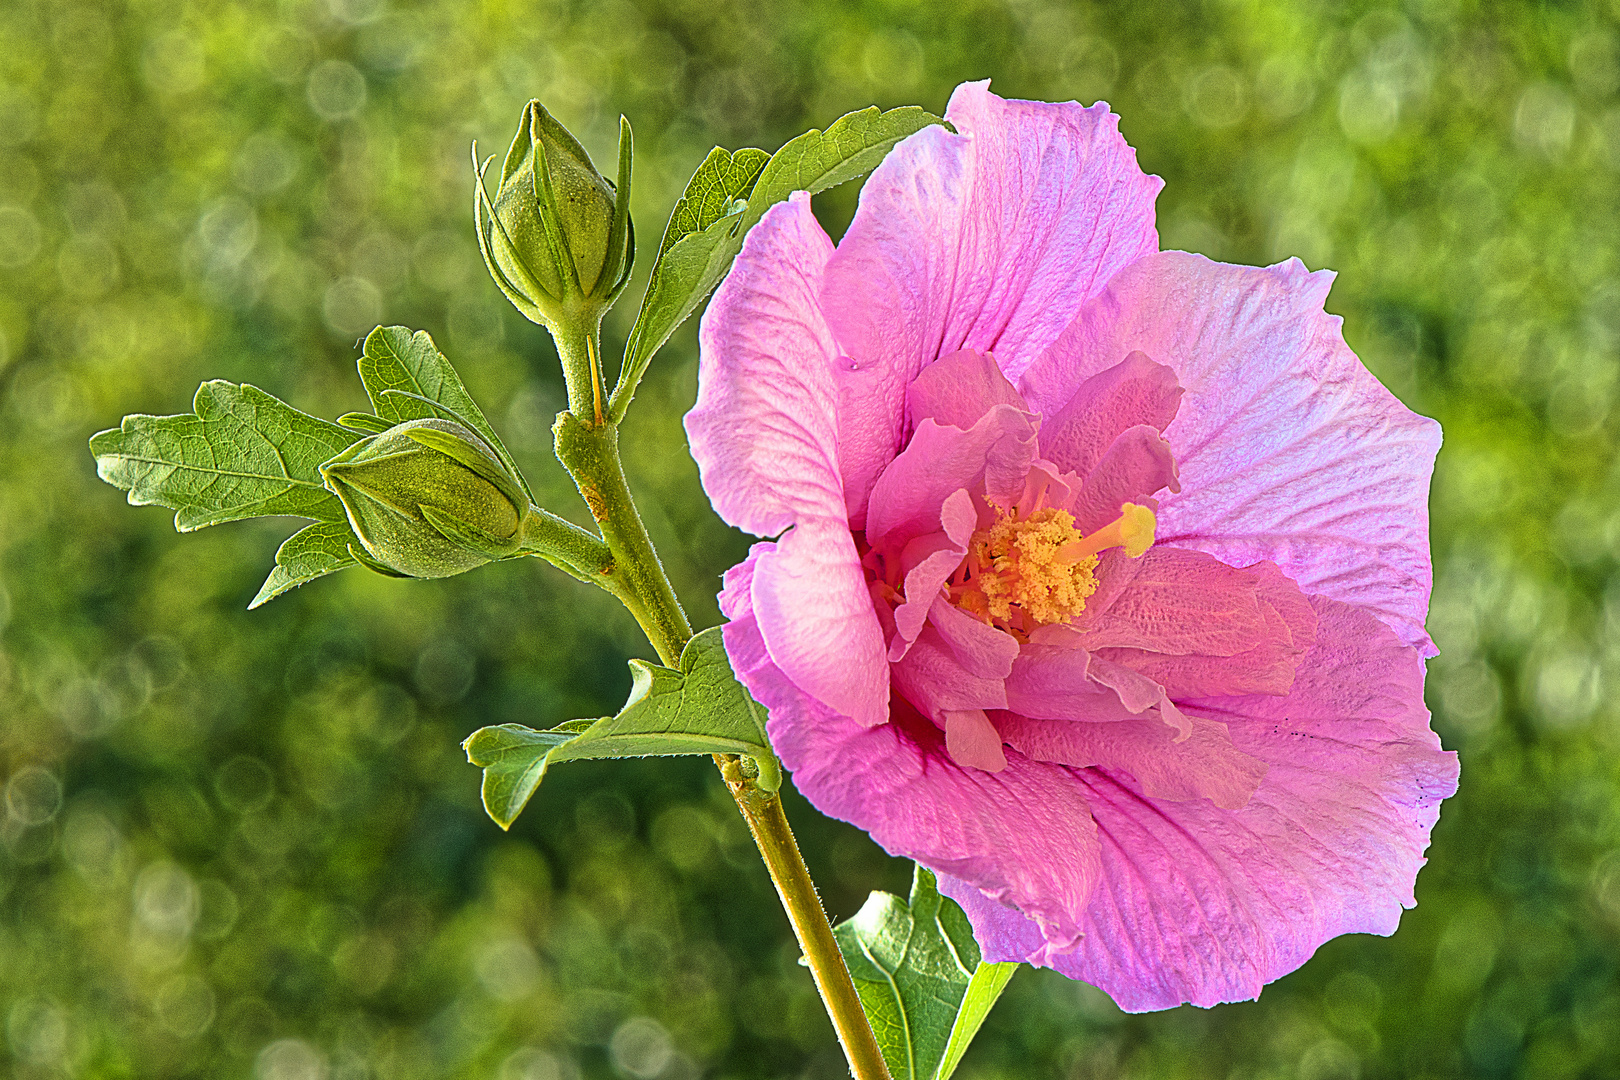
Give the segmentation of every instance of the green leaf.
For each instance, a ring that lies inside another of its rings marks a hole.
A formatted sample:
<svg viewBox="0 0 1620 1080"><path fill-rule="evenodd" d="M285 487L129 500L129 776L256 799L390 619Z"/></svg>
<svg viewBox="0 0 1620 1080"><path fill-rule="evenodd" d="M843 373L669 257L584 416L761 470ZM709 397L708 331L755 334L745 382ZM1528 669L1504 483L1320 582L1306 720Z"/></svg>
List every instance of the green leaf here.
<svg viewBox="0 0 1620 1080"><path fill-rule="evenodd" d="M504 445L466 389L447 357L438 351L430 335L424 331L413 332L402 326L378 327L367 336L359 363L359 374L377 415L392 424L435 416L469 425L487 442L521 485L526 496L533 502L532 493Z"/></svg>
<svg viewBox="0 0 1620 1080"><path fill-rule="evenodd" d="M986 1016L1016 972L1020 965L1012 962L985 962L981 960L966 991L935 1080L947 1080L955 1071L969 1045L978 1032Z"/></svg>
<svg viewBox="0 0 1620 1080"><path fill-rule="evenodd" d="M625 707L614 717L569 721L545 731L512 724L481 728L463 743L471 763L484 769L482 794L487 813L503 828L509 828L539 785L551 764L588 759L723 753L746 755L759 761L761 786L773 791L780 781L779 768L765 733L765 711L734 678L717 626L695 636L684 649L678 670L631 659L633 686Z"/></svg>
<svg viewBox="0 0 1620 1080"><path fill-rule="evenodd" d="M696 171L670 220L628 343L621 375L610 400L611 418L620 421L652 356L707 297L732 266L747 231L775 204L799 189L814 194L864 174L874 168L897 142L925 127L946 121L914 106L880 112L875 106L845 115L823 131L813 129L791 140L765 162L762 150L744 149L733 154L717 147Z"/></svg>
<svg viewBox="0 0 1620 1080"><path fill-rule="evenodd" d="M324 487L317 467L363 436L358 433L301 412L251 385L212 381L200 385L193 401L194 413L168 416L131 415L124 418L120 427L96 433L89 442L101 479L128 492L131 505L160 505L176 510L175 527L182 532L255 516L292 515L327 522L344 522L345 516L340 500Z"/></svg>
<svg viewBox="0 0 1620 1080"><path fill-rule="evenodd" d="M249 606L249 611L308 581L357 564L351 550L360 544L346 521L341 523L321 522L307 527L295 533L284 542L276 554L276 565Z"/></svg>
<svg viewBox="0 0 1620 1080"><path fill-rule="evenodd" d="M966 915L956 903L938 892L934 874L920 866L916 867L909 903L888 893L874 892L856 915L834 929L835 934L893 1080L947 1080L985 1016L1018 965L1014 964L983 964Z"/></svg>
<svg viewBox="0 0 1620 1080"><path fill-rule="evenodd" d="M754 148L744 148L733 152L716 146L695 172L682 196L674 206L657 254L661 258L675 243L690 233L702 231L714 223L744 208L755 182L772 157L768 152Z"/></svg>
<svg viewBox="0 0 1620 1080"><path fill-rule="evenodd" d="M745 228L753 225L769 206L784 199L799 189L814 194L860 176L876 167L897 142L931 125L947 123L941 118L913 105L882 112L873 106L841 117L824 131L811 130L790 141L773 155L749 196L749 208Z"/></svg>

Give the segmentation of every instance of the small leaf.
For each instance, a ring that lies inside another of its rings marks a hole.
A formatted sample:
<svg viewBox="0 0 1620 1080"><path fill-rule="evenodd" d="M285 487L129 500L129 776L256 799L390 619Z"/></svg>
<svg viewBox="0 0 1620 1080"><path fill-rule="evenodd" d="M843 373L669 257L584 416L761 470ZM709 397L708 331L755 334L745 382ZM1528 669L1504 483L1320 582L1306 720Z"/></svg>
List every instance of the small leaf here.
<svg viewBox="0 0 1620 1080"><path fill-rule="evenodd" d="M673 210L657 254L661 258L674 244L688 234L702 231L712 224L746 206L746 200L759 176L772 157L766 151L746 147L734 152L716 146L695 172Z"/></svg>
<svg viewBox="0 0 1620 1080"><path fill-rule="evenodd" d="M875 168L898 141L933 124L946 124L943 119L913 105L881 112L873 106L842 116L824 131L811 130L790 141L772 156L749 197L750 218L744 227L751 227L770 205L785 199L793 192L801 189L814 194L856 178Z"/></svg>
<svg viewBox="0 0 1620 1080"><path fill-rule="evenodd" d="M764 730L764 711L733 676L717 626L695 636L681 653L680 671L631 659L633 686L625 707L614 717L568 721L544 732L513 724L482 728L463 742L471 763L484 768L483 800L490 817L507 829L540 784L550 765L570 760L725 753L747 755L760 761L761 787L780 783L779 768Z"/></svg>
<svg viewBox="0 0 1620 1080"><path fill-rule="evenodd" d="M346 521L341 523L321 522L307 527L295 533L284 542L276 554L276 565L249 606L250 611L301 584L356 564L350 548L360 544Z"/></svg>
<svg viewBox="0 0 1620 1080"><path fill-rule="evenodd" d="M194 413L168 416L129 415L118 428L96 433L89 442L102 480L127 491L131 505L160 505L176 510L175 527L182 532L255 516L292 515L327 522L345 521L342 504L323 484L317 467L361 438L361 434L298 411L252 385L213 381L202 384L194 397Z"/></svg>
<svg viewBox="0 0 1620 1080"><path fill-rule="evenodd" d="M1019 967L1018 963L981 961L966 991L935 1080L949 1080L989 1012Z"/></svg>
<svg viewBox="0 0 1620 1080"><path fill-rule="evenodd" d="M915 872L909 903L891 894L874 892L856 915L834 929L835 934L893 1080L944 1080L951 1074L984 1017L1017 965L983 964L966 915L956 903L938 892L934 874L919 865Z"/></svg>
<svg viewBox="0 0 1620 1080"><path fill-rule="evenodd" d="M946 121L914 106L880 112L875 106L845 115L823 131L813 129L793 139L765 161L761 150L746 149L731 153L716 147L697 170L671 217L628 343L621 375L609 402L612 419L621 420L650 359L729 271L747 231L775 204L799 189L815 194L861 175L875 167L897 142L925 127ZM739 211L735 203L745 197L746 206Z"/></svg>
<svg viewBox="0 0 1620 1080"><path fill-rule="evenodd" d="M448 359L438 351L430 335L424 331L412 332L404 326L377 327L367 336L358 366L361 378L377 416L391 424L434 417L466 423L486 441L520 484L531 503L534 498L513 459L469 393Z"/></svg>

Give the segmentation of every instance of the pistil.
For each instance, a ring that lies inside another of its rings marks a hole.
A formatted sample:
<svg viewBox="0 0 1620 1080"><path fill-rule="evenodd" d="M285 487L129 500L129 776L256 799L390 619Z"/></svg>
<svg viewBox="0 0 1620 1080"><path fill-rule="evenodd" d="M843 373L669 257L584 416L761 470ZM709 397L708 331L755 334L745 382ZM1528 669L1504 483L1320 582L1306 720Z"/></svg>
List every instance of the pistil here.
<svg viewBox="0 0 1620 1080"><path fill-rule="evenodd" d="M1022 638L1039 626L1068 621L1084 610L1086 601L1096 590L1097 554L1112 547L1123 547L1128 557L1140 557L1153 542L1156 516L1147 507L1126 503L1119 518L1089 535L1082 534L1070 512L1053 508L1040 509L1020 518L1016 510L1000 511L994 524L973 534L965 561L947 585L949 600L986 622Z"/></svg>

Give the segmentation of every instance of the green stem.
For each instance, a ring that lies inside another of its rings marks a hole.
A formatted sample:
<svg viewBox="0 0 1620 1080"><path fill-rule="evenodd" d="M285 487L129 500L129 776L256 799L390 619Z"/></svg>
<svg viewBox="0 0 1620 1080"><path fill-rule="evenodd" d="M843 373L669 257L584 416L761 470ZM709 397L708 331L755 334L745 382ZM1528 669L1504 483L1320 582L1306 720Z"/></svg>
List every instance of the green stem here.
<svg viewBox="0 0 1620 1080"><path fill-rule="evenodd" d="M603 421L597 324L573 333L552 329L568 385L569 411L559 415L554 430L556 455L570 474L600 528L618 579L615 594L626 604L666 666L675 667L692 632L632 499L619 456L616 423ZM779 795L760 789L756 778L747 777L741 760L726 754L715 759L760 851L790 921L856 1080L891 1080L827 918L782 809Z"/></svg>
<svg viewBox="0 0 1620 1080"><path fill-rule="evenodd" d="M522 550L540 557L580 579L600 584L610 592L616 592L607 582L614 569L612 554L600 538L586 530L542 508L531 505L522 525Z"/></svg>
<svg viewBox="0 0 1620 1080"><path fill-rule="evenodd" d="M779 797L765 792L743 774L743 760L733 755L717 756L717 763L760 851L856 1080L889 1080L890 1075L785 814Z"/></svg>

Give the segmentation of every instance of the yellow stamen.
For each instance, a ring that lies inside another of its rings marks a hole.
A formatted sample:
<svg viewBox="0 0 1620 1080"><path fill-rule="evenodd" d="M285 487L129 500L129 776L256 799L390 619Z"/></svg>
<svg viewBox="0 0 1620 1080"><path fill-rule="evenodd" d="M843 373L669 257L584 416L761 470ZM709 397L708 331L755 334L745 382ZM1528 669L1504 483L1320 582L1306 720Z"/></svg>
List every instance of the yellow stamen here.
<svg viewBox="0 0 1620 1080"><path fill-rule="evenodd" d="M1121 545L1129 557L1139 557L1153 543L1156 519L1150 508L1125 503L1120 518L1088 536L1083 535L1068 512L1052 508L1036 510L1020 520L1016 511L1000 511L991 527L977 531L970 541L968 556L947 587L950 600L986 622L1021 636L1042 625L1067 621L1083 611L1087 600L1096 590L1097 553Z"/></svg>

